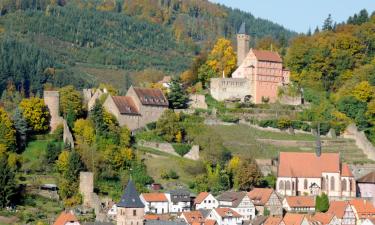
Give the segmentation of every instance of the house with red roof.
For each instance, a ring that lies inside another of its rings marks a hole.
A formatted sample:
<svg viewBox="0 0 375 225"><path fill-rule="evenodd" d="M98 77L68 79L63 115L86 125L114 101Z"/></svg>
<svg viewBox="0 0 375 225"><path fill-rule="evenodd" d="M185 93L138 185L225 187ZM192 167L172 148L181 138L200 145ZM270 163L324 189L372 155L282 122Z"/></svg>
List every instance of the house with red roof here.
<svg viewBox="0 0 375 225"><path fill-rule="evenodd" d="M114 96L108 95L103 105L106 110L107 111L115 116L118 121L120 126L127 126L131 131L136 130L141 128L152 122L156 122L165 110L169 108L169 103L166 97L163 92L159 89L149 88L143 88L135 87L131 86L127 92L126 96Z"/></svg>
<svg viewBox="0 0 375 225"><path fill-rule="evenodd" d="M283 211L282 201L280 198L273 189L269 188L255 188L249 192L248 195L249 197L252 201L255 206L257 213L257 215L264 215L264 209L268 210L270 215L276 216L278 215L282 215Z"/></svg>
<svg viewBox="0 0 375 225"><path fill-rule="evenodd" d="M363 221L362 224L363 225L375 225L375 217L373 218L369 218Z"/></svg>
<svg viewBox="0 0 375 225"><path fill-rule="evenodd" d="M310 225L310 224L306 215L302 214L290 213L286 213L280 225Z"/></svg>
<svg viewBox="0 0 375 225"><path fill-rule="evenodd" d="M272 216L268 217L264 223L264 225L278 225L282 222L283 218L282 216Z"/></svg>
<svg viewBox="0 0 375 225"><path fill-rule="evenodd" d="M206 219L202 213L201 211L192 211L188 212L183 212L180 217L182 219L188 224L193 225L193 224L202 225L205 223Z"/></svg>
<svg viewBox="0 0 375 225"><path fill-rule="evenodd" d="M283 207L287 212L304 213L311 213L315 212L315 197L311 196L286 196L283 201Z"/></svg>
<svg viewBox="0 0 375 225"><path fill-rule="evenodd" d="M375 205L375 171L372 172L367 174L357 180L358 190L360 196L369 200Z"/></svg>
<svg viewBox="0 0 375 225"><path fill-rule="evenodd" d="M194 206L196 210L203 209L213 209L218 207L219 206L219 202L218 201L211 193L206 192L202 192L198 194L194 201Z"/></svg>
<svg viewBox="0 0 375 225"><path fill-rule="evenodd" d="M356 196L356 185L354 177L348 165L340 162L340 155L337 153L323 153L319 156L314 153L288 152L280 152L279 157L278 173L277 178L276 191L283 196L302 196L306 195L311 196L316 196L322 193L326 193L330 199L345 198L349 199Z"/></svg>
<svg viewBox="0 0 375 225"><path fill-rule="evenodd" d="M251 220L255 218L255 207L252 201L248 195L247 192L239 192L227 191L216 197L219 202L219 207L229 208L240 214L243 218L243 220Z"/></svg>
<svg viewBox="0 0 375 225"><path fill-rule="evenodd" d="M356 223L356 216L352 206L346 201L331 201L330 204L329 208L327 212L329 214L333 215L339 220L340 224L345 225L355 225Z"/></svg>
<svg viewBox="0 0 375 225"><path fill-rule="evenodd" d="M80 224L77 218L74 214L73 212L69 211L64 211L59 215L53 225L80 225Z"/></svg>
<svg viewBox="0 0 375 225"><path fill-rule="evenodd" d="M375 216L375 208L371 201L369 201L365 199L353 199L349 201L349 203L352 207L355 214L356 215L357 225L361 225L361 223L365 220L369 218L374 218Z"/></svg>
<svg viewBox="0 0 375 225"><path fill-rule="evenodd" d="M218 225L241 225L243 221L243 217L238 213L232 209L228 208L218 208L211 210L211 211L207 218L209 220L215 220L217 224Z"/></svg>
<svg viewBox="0 0 375 225"><path fill-rule="evenodd" d="M156 214L164 214L169 213L169 202L167 196L163 193L142 193L140 196L141 201L142 201L145 206L145 213Z"/></svg>
<svg viewBox="0 0 375 225"><path fill-rule="evenodd" d="M329 225L341 225L340 221L338 219L335 215L328 213L316 213L315 215L311 216L309 220L311 224Z"/></svg>

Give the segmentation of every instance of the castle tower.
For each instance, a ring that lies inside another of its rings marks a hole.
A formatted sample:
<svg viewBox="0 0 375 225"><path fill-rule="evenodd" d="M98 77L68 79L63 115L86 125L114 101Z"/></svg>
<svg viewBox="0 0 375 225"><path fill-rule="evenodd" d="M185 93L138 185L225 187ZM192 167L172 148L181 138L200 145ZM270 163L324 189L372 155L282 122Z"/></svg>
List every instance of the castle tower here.
<svg viewBox="0 0 375 225"><path fill-rule="evenodd" d="M246 28L245 23L242 23L237 35L237 66L240 66L248 53L250 49L249 44L250 40L250 36L246 34Z"/></svg>
<svg viewBox="0 0 375 225"><path fill-rule="evenodd" d="M44 101L48 108L51 116L50 124L51 132L52 132L56 129L59 124L62 124L62 119L59 114L60 114L59 109L59 92L57 91L44 91L43 97L44 95Z"/></svg>
<svg viewBox="0 0 375 225"><path fill-rule="evenodd" d="M117 205L117 225L143 225L144 223L144 217L145 213L144 208L145 207L141 200L140 200L138 192L137 192L133 182L130 179L129 181L119 203Z"/></svg>
<svg viewBox="0 0 375 225"><path fill-rule="evenodd" d="M92 172L80 172L80 179L79 190L80 192L83 197L83 205L89 207L93 204L90 203L92 202L91 199L92 195L94 192L94 176Z"/></svg>

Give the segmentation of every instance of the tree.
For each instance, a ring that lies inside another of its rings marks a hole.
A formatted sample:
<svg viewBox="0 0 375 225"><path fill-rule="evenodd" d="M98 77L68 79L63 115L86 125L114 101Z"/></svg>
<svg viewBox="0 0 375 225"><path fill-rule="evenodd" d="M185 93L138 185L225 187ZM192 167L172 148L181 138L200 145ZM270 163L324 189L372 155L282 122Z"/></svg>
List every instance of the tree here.
<svg viewBox="0 0 375 225"><path fill-rule="evenodd" d="M234 187L238 190L248 191L254 187L260 184L262 176L260 171L255 161L251 159L243 159L240 164L234 176Z"/></svg>
<svg viewBox="0 0 375 225"><path fill-rule="evenodd" d="M361 110L366 111L367 111L367 104L364 102L363 102L352 96L344 96L339 100L337 104L337 108L340 112L344 113L348 116L353 119L355 119L358 114Z"/></svg>
<svg viewBox="0 0 375 225"><path fill-rule="evenodd" d="M208 65L207 64L203 64L198 70L198 77L199 81L201 81L204 87L208 87L208 86L210 79L216 77L216 72Z"/></svg>
<svg viewBox="0 0 375 225"><path fill-rule="evenodd" d="M94 125L92 121L87 119L78 119L74 124L73 131L78 144L80 144L84 143L88 145L92 145L94 143L95 139L95 130Z"/></svg>
<svg viewBox="0 0 375 225"><path fill-rule="evenodd" d="M126 126L122 126L124 127L121 127L120 134L120 146L123 147L130 147L131 145L131 132Z"/></svg>
<svg viewBox="0 0 375 225"><path fill-rule="evenodd" d="M29 130L30 130L26 121L22 116L22 114L18 106L13 116L14 126L16 130L16 137L18 149L21 150L25 149Z"/></svg>
<svg viewBox="0 0 375 225"><path fill-rule="evenodd" d="M16 129L15 131L13 122L9 116L5 111L4 109L0 107L0 144L4 145L7 150L15 150L16 142Z"/></svg>
<svg viewBox="0 0 375 225"><path fill-rule="evenodd" d="M13 170L9 166L7 158L3 155L1 156L0 154L0 208L5 208L6 206L10 206L16 194L17 185L16 183L15 174Z"/></svg>
<svg viewBox="0 0 375 225"><path fill-rule="evenodd" d="M328 211L329 207L329 201L328 196L324 193L320 194L322 195L316 197L316 211L319 212L324 212Z"/></svg>
<svg viewBox="0 0 375 225"><path fill-rule="evenodd" d="M60 99L60 112L65 118L69 114L70 118L75 118L79 117L83 115L83 106L82 108L83 102L83 98L81 92L77 91L72 85L70 85L59 89Z"/></svg>
<svg viewBox="0 0 375 225"><path fill-rule="evenodd" d="M179 109L186 108L188 100L188 97L186 93L182 88L180 83L177 81L179 80L173 79L170 85L170 90L168 94L168 99L170 107L171 108L175 109Z"/></svg>
<svg viewBox="0 0 375 225"><path fill-rule="evenodd" d="M46 154L45 159L46 157L46 162L49 164L53 164L58 158L60 154L62 149L61 148L60 144L53 142L49 142L47 145L46 150Z"/></svg>
<svg viewBox="0 0 375 225"><path fill-rule="evenodd" d="M333 30L333 21L330 13L327 18L325 20L323 24L322 30L324 31L328 31Z"/></svg>
<svg viewBox="0 0 375 225"><path fill-rule="evenodd" d="M237 58L230 41L226 39L222 38L219 38L212 50L208 56L207 65L209 65L216 73L217 74L221 74L224 72L225 76L228 77L230 76L232 72L235 68L237 63Z"/></svg>
<svg viewBox="0 0 375 225"><path fill-rule="evenodd" d="M105 134L108 131L108 127L104 120L104 109L101 103L97 100L94 106L90 112L90 119L94 122L95 128L97 135L101 136Z"/></svg>
<svg viewBox="0 0 375 225"><path fill-rule="evenodd" d="M15 109L16 109L22 98L21 94L17 91L15 86L13 82L8 80L7 89L3 91L1 98L1 100L4 105L5 110L9 112L11 112Z"/></svg>
<svg viewBox="0 0 375 225"><path fill-rule="evenodd" d="M26 121L28 125L34 132L39 133L45 132L49 130L50 114L48 108L45 104L43 100L44 99L36 98L32 97L32 98L22 100L19 106L21 110L23 117Z"/></svg>
<svg viewBox="0 0 375 225"><path fill-rule="evenodd" d="M171 142L175 140L176 135L181 129L180 120L180 116L176 113L171 110L166 110L159 119L156 124L156 130L157 134L163 136L163 137L166 141Z"/></svg>
<svg viewBox="0 0 375 225"><path fill-rule="evenodd" d="M362 81L354 87L353 94L354 97L363 102L367 102L371 100L371 99L374 95L374 87L370 85L371 84L367 81Z"/></svg>

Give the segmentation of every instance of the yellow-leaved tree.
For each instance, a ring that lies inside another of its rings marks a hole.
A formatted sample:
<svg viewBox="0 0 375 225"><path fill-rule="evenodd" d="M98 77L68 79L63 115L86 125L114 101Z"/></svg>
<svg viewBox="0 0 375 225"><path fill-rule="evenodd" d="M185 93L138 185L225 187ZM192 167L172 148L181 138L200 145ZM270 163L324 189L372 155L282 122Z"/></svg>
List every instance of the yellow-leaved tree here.
<svg viewBox="0 0 375 225"><path fill-rule="evenodd" d="M77 141L79 145L80 144L84 143L88 145L94 144L93 143L95 139L95 128L93 123L91 120L79 119L76 121L75 121L73 130Z"/></svg>
<svg viewBox="0 0 375 225"><path fill-rule="evenodd" d="M50 114L48 108L45 103L43 99L39 98L32 97L32 98L22 100L19 106L21 108L22 114L22 115L28 124L28 125L34 132L38 133L48 131L49 129Z"/></svg>
<svg viewBox="0 0 375 225"><path fill-rule="evenodd" d="M228 40L224 38L220 38L216 43L214 47L208 56L207 65L211 67L216 73L217 75L221 76L224 70L224 75L228 78L236 67L237 61L236 55L234 51L232 46L231 41Z"/></svg>
<svg viewBox="0 0 375 225"><path fill-rule="evenodd" d="M2 108L0 108L0 144L6 146L4 147L8 150L13 149L14 151L14 147L16 146L16 131L13 123L6 111Z"/></svg>
<svg viewBox="0 0 375 225"><path fill-rule="evenodd" d="M365 102L370 101L374 94L374 87L367 81L363 81L361 82L355 86L353 92L353 96L359 100Z"/></svg>

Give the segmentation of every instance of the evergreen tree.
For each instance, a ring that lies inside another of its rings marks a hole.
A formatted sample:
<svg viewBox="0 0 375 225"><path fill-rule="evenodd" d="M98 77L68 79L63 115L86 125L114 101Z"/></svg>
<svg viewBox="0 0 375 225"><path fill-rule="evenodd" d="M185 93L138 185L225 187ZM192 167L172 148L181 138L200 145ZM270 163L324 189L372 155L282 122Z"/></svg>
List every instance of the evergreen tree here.
<svg viewBox="0 0 375 225"><path fill-rule="evenodd" d="M47 144L46 153L46 160L48 164L52 164L53 163L57 160L59 155L60 155L61 151L62 150L60 145L58 143L50 142Z"/></svg>
<svg viewBox="0 0 375 225"><path fill-rule="evenodd" d="M16 190L17 186L15 178L15 174L13 170L10 167L7 161L7 158L3 155L4 156L0 156L0 209L7 207L5 206L10 206L16 194Z"/></svg>
<svg viewBox="0 0 375 225"><path fill-rule="evenodd" d="M314 34L316 34L320 32L319 27L317 26L314 31Z"/></svg>
<svg viewBox="0 0 375 225"><path fill-rule="evenodd" d="M359 25L369 21L369 15L366 9L362 9L359 13L357 23L355 24Z"/></svg>
<svg viewBox="0 0 375 225"><path fill-rule="evenodd" d="M333 21L331 15L332 14L329 14L327 19L325 20L323 25L322 30L325 31L333 30Z"/></svg>
<svg viewBox="0 0 375 225"><path fill-rule="evenodd" d="M321 196L317 196L316 199L316 211L319 212L324 212L328 211L329 207L329 201L328 196L324 193L322 193Z"/></svg>
<svg viewBox="0 0 375 225"><path fill-rule="evenodd" d="M170 91L168 94L168 99L170 106L170 108L177 109L179 109L186 108L188 100L188 97L186 93L181 86L177 79L173 79L170 85Z"/></svg>
<svg viewBox="0 0 375 225"><path fill-rule="evenodd" d="M311 28L310 27L307 33L307 36L311 36L312 34Z"/></svg>
<svg viewBox="0 0 375 225"><path fill-rule="evenodd" d="M90 117L93 122L94 122L95 128L97 135L102 136L108 131L108 128L105 122L104 121L104 110L102 104L97 100L94 106L90 112Z"/></svg>
<svg viewBox="0 0 375 225"><path fill-rule="evenodd" d="M30 130L26 121L23 117L21 112L19 108L17 108L13 116L14 126L16 130L16 137L18 149L21 150L25 149L27 140L27 137L28 133Z"/></svg>

